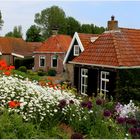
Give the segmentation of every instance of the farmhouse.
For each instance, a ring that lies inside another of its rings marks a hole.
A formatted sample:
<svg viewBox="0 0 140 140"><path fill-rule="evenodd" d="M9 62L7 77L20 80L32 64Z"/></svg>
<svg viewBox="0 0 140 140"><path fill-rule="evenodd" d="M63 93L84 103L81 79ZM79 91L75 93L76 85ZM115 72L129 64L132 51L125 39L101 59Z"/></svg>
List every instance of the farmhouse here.
<svg viewBox="0 0 140 140"><path fill-rule="evenodd" d="M88 94L89 96L96 95L99 93L103 93L105 98L106 96L115 95L116 81L119 77L120 70L139 69L140 67L140 30L138 29L119 28L118 25L118 21L115 20L113 15L110 22L109 20L108 23L108 30L103 33L99 35L84 35L84 36L86 40L86 46L83 41L83 39L79 36L82 34L75 33L75 35L74 35L70 46L63 63L65 64L68 79L72 82L72 85L76 87L79 93L84 94ZM70 75L72 77L69 79Z"/></svg>
<svg viewBox="0 0 140 140"><path fill-rule="evenodd" d="M53 68L54 69L58 72L56 73L62 73L64 68L63 67L63 61L70 44L71 40L71 37L67 35L54 34L44 42L43 41L42 45L34 50L34 63L35 61L34 70L36 71L40 69L43 69L44 71L48 71L48 70Z"/></svg>

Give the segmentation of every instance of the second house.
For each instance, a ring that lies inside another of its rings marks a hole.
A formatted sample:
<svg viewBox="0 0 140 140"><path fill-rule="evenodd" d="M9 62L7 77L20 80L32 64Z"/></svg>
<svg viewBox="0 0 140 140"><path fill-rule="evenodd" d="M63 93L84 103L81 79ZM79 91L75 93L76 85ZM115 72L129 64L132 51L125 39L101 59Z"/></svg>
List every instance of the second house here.
<svg viewBox="0 0 140 140"><path fill-rule="evenodd" d="M71 37L67 35L63 35L58 34L54 35L53 35L46 40L47 41L43 42L41 46L35 49L34 54L34 62L35 62L34 66L34 70L37 71L40 69L44 69L42 70L47 71L50 69L55 69L57 73L62 73L63 71L63 61L70 44L71 40Z"/></svg>

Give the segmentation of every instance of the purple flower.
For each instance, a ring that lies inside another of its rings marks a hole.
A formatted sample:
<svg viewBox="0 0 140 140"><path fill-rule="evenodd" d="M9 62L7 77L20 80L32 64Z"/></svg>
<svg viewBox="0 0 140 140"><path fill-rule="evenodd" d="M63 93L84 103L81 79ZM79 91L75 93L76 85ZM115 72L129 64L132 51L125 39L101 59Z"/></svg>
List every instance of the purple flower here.
<svg viewBox="0 0 140 140"><path fill-rule="evenodd" d="M129 128L129 133L132 135L136 135L137 131L137 129L135 128Z"/></svg>
<svg viewBox="0 0 140 140"><path fill-rule="evenodd" d="M82 108L87 107L87 102L81 102L81 107L84 107Z"/></svg>
<svg viewBox="0 0 140 140"><path fill-rule="evenodd" d="M101 99L97 99L96 102L97 105L101 105L102 104L102 100Z"/></svg>
<svg viewBox="0 0 140 140"><path fill-rule="evenodd" d="M125 122L125 118L121 117L119 117L115 120L117 120L117 123L122 124Z"/></svg>
<svg viewBox="0 0 140 140"><path fill-rule="evenodd" d="M71 139L83 139L83 135L80 133L75 133L71 135Z"/></svg>
<svg viewBox="0 0 140 140"><path fill-rule="evenodd" d="M103 114L105 117L110 117L111 116L111 112L109 110L105 110Z"/></svg>
<svg viewBox="0 0 140 140"><path fill-rule="evenodd" d="M131 124L131 119L129 118L127 118L126 121L127 124Z"/></svg>
<svg viewBox="0 0 140 140"><path fill-rule="evenodd" d="M91 100L90 102L89 100L87 103L87 108L90 109L93 107L92 104Z"/></svg>
<svg viewBox="0 0 140 140"><path fill-rule="evenodd" d="M125 121L129 124L134 125L137 123L137 120L134 118L129 118Z"/></svg>
<svg viewBox="0 0 140 140"><path fill-rule="evenodd" d="M131 120L131 124L134 125L136 125L137 121L135 118L132 118Z"/></svg>
<svg viewBox="0 0 140 140"><path fill-rule="evenodd" d="M118 112L120 112L123 106L121 106L123 105L118 102L115 107L115 110Z"/></svg>
<svg viewBox="0 0 140 140"><path fill-rule="evenodd" d="M66 101L67 100L63 99L61 100L60 101L58 107L63 108L66 106Z"/></svg>
<svg viewBox="0 0 140 140"><path fill-rule="evenodd" d="M137 134L139 134L140 136L140 128L137 128Z"/></svg>
<svg viewBox="0 0 140 140"><path fill-rule="evenodd" d="M74 104L74 101L72 100L69 101L70 104Z"/></svg>

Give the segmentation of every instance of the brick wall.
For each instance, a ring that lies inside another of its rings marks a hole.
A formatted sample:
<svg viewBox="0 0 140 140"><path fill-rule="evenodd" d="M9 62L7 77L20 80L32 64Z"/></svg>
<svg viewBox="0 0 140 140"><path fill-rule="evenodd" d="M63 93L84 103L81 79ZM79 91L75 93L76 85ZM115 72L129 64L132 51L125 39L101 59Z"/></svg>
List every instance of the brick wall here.
<svg viewBox="0 0 140 140"><path fill-rule="evenodd" d="M46 53L42 54L44 53L38 54L40 53L36 54L38 53L34 54L34 70L37 71L39 69L43 69L44 71L48 71L51 67L52 69L51 64L51 59L53 55L54 57L54 53ZM57 73L62 73L63 71L63 67L64 53L56 53L57 57L58 55L57 67L53 69L56 69ZM39 67L39 57L41 56L45 56L45 66L43 67Z"/></svg>
<svg viewBox="0 0 140 140"><path fill-rule="evenodd" d="M66 72L65 70L66 74L66 80L69 80L72 84L73 87L74 83L74 69L73 64L68 64L67 62L66 67Z"/></svg>

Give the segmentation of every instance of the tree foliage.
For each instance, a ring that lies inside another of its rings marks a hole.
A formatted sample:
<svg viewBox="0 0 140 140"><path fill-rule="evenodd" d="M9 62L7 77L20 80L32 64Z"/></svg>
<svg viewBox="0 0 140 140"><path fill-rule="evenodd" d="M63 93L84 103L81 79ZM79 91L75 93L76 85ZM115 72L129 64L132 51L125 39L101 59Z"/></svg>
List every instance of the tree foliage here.
<svg viewBox="0 0 140 140"><path fill-rule="evenodd" d="M48 37L53 33L51 31L52 29L57 27L58 28L60 33L64 33L65 31L65 20L66 16L64 11L62 10L64 9L62 9L57 6L53 6L49 8L47 8L41 11L41 13L39 13L35 14L35 20L34 20L37 25L41 27L43 36L47 38Z"/></svg>
<svg viewBox="0 0 140 140"><path fill-rule="evenodd" d="M81 25L79 21L72 17L66 17L65 13L62 9L57 6L53 6L49 8L47 8L43 10L39 13L35 14L35 22L41 29L42 34L45 39L52 35L52 29L54 28L58 28L58 33L63 34L67 34L72 36L75 32L90 33L100 34L101 33L105 31L105 29L104 27L100 27L96 26L93 24L83 24Z"/></svg>
<svg viewBox="0 0 140 140"><path fill-rule="evenodd" d="M20 26L15 26L13 30L14 31L11 31L6 34L5 33L5 37L11 37L22 38L22 27Z"/></svg>
<svg viewBox="0 0 140 140"><path fill-rule="evenodd" d="M104 32L105 30L105 28L103 27L99 27L93 24L82 24L80 32L81 31L83 33L89 33L96 34L100 34Z"/></svg>
<svg viewBox="0 0 140 140"><path fill-rule="evenodd" d="M39 42L43 41L43 38L41 34L41 30L38 26L34 25L33 25L27 30L26 35L26 41L31 42Z"/></svg>
<svg viewBox="0 0 140 140"><path fill-rule="evenodd" d="M126 103L127 103L131 100L134 100L135 103L139 103L140 99L140 69L121 69L123 70L119 70L119 71L116 84L117 85L116 88L116 93L117 93L116 97L118 100L119 101Z"/></svg>
<svg viewBox="0 0 140 140"><path fill-rule="evenodd" d="M67 17L66 20L66 26L67 32L65 32L69 35L74 36L72 35L76 32L79 32L81 27L80 23L78 22L80 21L78 21L72 17Z"/></svg>
<svg viewBox="0 0 140 140"><path fill-rule="evenodd" d="M0 31L2 27L4 22L2 19L2 15L0 10Z"/></svg>

